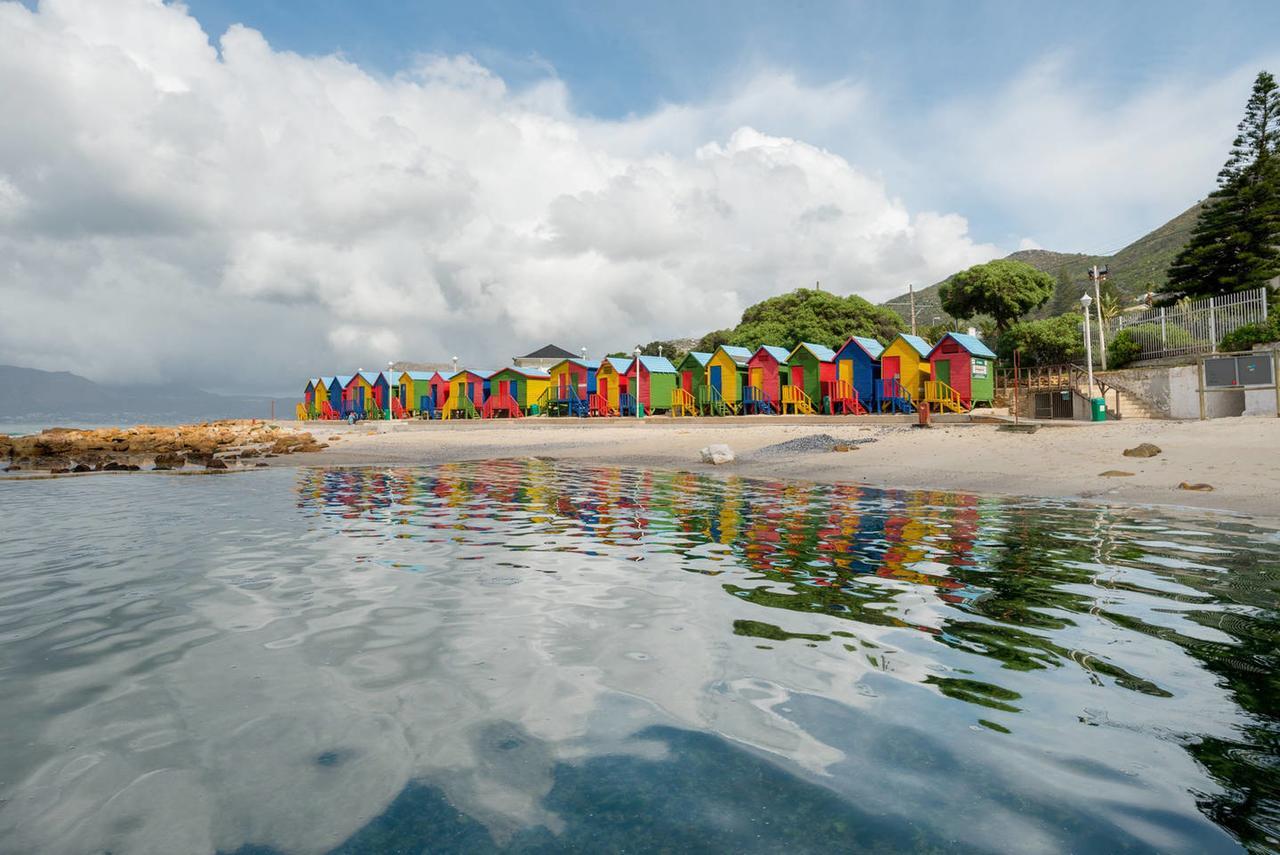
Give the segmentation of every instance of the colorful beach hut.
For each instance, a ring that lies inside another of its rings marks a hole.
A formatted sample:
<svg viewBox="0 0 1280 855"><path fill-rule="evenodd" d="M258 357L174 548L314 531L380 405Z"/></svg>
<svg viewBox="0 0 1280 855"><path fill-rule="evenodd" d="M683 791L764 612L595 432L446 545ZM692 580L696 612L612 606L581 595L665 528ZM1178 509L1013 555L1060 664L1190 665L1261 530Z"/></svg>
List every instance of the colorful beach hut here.
<svg viewBox="0 0 1280 855"><path fill-rule="evenodd" d="M321 382L319 378L309 378L304 391L303 408L308 418L315 418L318 413L318 407L316 391Z"/></svg>
<svg viewBox="0 0 1280 855"><path fill-rule="evenodd" d="M487 378L491 372L468 369L457 372L450 377L448 399L442 409L442 418L448 419L463 418L478 418L485 401L485 387Z"/></svg>
<svg viewBox="0 0 1280 855"><path fill-rule="evenodd" d="M450 389L450 379L458 372L450 371L437 371L431 373L428 384L433 405L437 413L441 413L449 397Z"/></svg>
<svg viewBox="0 0 1280 855"><path fill-rule="evenodd" d="M513 403L519 413L528 414L550 386L549 372L533 367L510 366L495 372L489 377L490 399L495 403L490 409L496 414L500 411L508 415L518 415L509 411Z"/></svg>
<svg viewBox="0 0 1280 855"><path fill-rule="evenodd" d="M836 376L838 381L849 384L856 395L856 400L867 412L877 408L877 383L880 373L880 358L885 348L876 339L868 337L852 336L836 353Z"/></svg>
<svg viewBox="0 0 1280 855"><path fill-rule="evenodd" d="M994 398L994 375L996 355L976 336L948 331L930 351L927 358L931 369L931 378L927 380L926 401L956 411L967 411L979 402L990 405Z"/></svg>
<svg viewBox="0 0 1280 855"><path fill-rule="evenodd" d="M345 418L348 414L346 407L346 385L353 379L348 375L337 375L330 379L328 386L330 406L335 414L340 418Z"/></svg>
<svg viewBox="0 0 1280 855"><path fill-rule="evenodd" d="M336 418L340 412L341 397L339 392L337 407L333 403L332 389L334 377L321 377L317 379L317 384L313 394L313 400L316 418Z"/></svg>
<svg viewBox="0 0 1280 855"><path fill-rule="evenodd" d="M433 391L431 381L434 374L430 372L412 371L404 371L399 374L396 394L401 406L407 413L430 417L434 409Z"/></svg>
<svg viewBox="0 0 1280 855"><path fill-rule="evenodd" d="M575 358L561 360L550 368L549 375L550 380L545 410L553 415L564 415L587 416L589 396L596 392L596 378L600 362Z"/></svg>
<svg viewBox="0 0 1280 855"><path fill-rule="evenodd" d="M882 409L909 412L914 411L923 394L923 382L930 373L928 358L931 347L923 338L901 332L886 347L880 357L880 366L881 379L878 398Z"/></svg>
<svg viewBox="0 0 1280 855"><path fill-rule="evenodd" d="M376 372L359 371L347 380L343 390L343 415L347 416L353 413L359 418L366 418L375 405L371 378L376 379Z"/></svg>
<svg viewBox="0 0 1280 855"><path fill-rule="evenodd" d="M752 355L751 351L747 348L725 345L720 345L713 352L706 365L708 395L705 404L709 411L721 414L740 411L744 388L747 384L747 365Z"/></svg>
<svg viewBox="0 0 1280 855"><path fill-rule="evenodd" d="M743 396L744 412L773 413L778 411L780 402L780 388L788 383L788 374L787 361L790 353L784 348L761 344L747 362L748 380Z"/></svg>
<svg viewBox="0 0 1280 855"><path fill-rule="evenodd" d="M703 391L707 380L706 367L713 354L705 352L689 351L677 365L679 393L673 399L673 413L690 414L696 411L699 401L705 396Z"/></svg>
<svg viewBox="0 0 1280 855"><path fill-rule="evenodd" d="M835 352L826 346L802 341L789 355L787 360L790 376L788 387L792 392L784 392L784 402L791 404L795 412L819 412L824 388L835 380ZM789 401L785 400L788 396L793 398Z"/></svg>
<svg viewBox="0 0 1280 855"><path fill-rule="evenodd" d="M596 377L596 392L591 402L591 415L619 415L621 395L628 393L629 381L626 371L629 363L625 358L608 356L601 360Z"/></svg>
<svg viewBox="0 0 1280 855"><path fill-rule="evenodd" d="M677 387L678 374L674 365L664 357L642 355L634 359L627 365L625 373L630 379L631 390L627 397L631 400L630 415L636 414L634 402L637 397L645 413L664 412L672 408L672 395ZM639 375L637 379L637 358Z"/></svg>

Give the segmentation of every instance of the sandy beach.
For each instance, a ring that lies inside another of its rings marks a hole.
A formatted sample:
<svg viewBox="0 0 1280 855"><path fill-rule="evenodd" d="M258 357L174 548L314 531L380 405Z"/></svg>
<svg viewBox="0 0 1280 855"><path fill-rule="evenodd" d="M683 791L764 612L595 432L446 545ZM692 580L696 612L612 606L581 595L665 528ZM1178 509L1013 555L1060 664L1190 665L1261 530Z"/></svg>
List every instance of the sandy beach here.
<svg viewBox="0 0 1280 855"><path fill-rule="evenodd" d="M954 421L938 423L927 429L869 418L804 418L792 422L763 417L684 421L656 418L640 422L527 419L518 423L502 422L360 424L281 423L310 430L330 447L273 461L273 465L408 465L525 456L578 460L591 464L687 470L720 477L732 475L826 483L847 482L894 488L931 489L1038 498L1073 498L1105 503L1149 505L1240 513L1270 524L1280 523L1280 454L1280 419L1240 418L1198 422L1150 420L1046 425L1033 434L999 431L997 425ZM771 449L777 444L824 434L853 443L850 451ZM738 459L718 467L700 462L699 450L712 443L728 444ZM1141 443L1154 443L1162 452L1151 458L1125 457L1122 452ZM1211 485L1210 491L1179 489L1182 483Z"/></svg>

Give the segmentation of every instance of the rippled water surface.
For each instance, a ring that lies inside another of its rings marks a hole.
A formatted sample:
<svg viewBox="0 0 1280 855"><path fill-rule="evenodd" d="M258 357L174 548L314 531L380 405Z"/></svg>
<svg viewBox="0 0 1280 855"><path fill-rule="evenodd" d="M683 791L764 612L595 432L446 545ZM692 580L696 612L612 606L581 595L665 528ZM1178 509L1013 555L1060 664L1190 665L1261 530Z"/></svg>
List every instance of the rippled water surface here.
<svg viewBox="0 0 1280 855"><path fill-rule="evenodd" d="M1150 513L983 499L960 494L804 486L519 460L423 469L279 470L214 477L123 476L0 484L0 851L55 853L630 851L1271 851L1280 845L1279 538L1242 523L1172 521Z"/></svg>

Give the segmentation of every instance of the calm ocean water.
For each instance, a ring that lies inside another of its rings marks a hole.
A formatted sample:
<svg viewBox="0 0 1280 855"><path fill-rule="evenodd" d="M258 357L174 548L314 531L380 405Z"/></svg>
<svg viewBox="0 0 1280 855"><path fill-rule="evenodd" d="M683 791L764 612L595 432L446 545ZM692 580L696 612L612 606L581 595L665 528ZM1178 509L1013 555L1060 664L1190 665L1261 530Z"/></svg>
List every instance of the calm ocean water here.
<svg viewBox="0 0 1280 855"><path fill-rule="evenodd" d="M1228 852L1280 847L1280 537L1241 523L1171 521L1152 513L993 500L958 494L801 485L502 460L427 469L279 470L212 477L95 477L0 485L0 852L154 853L811 851Z"/></svg>

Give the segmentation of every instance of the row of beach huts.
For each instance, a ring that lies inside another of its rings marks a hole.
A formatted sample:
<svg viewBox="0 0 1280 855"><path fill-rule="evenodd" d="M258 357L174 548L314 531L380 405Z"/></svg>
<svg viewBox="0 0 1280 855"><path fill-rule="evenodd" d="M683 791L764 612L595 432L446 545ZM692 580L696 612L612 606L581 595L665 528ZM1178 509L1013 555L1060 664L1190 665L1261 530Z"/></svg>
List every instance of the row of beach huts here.
<svg viewBox="0 0 1280 855"><path fill-rule="evenodd" d="M837 350L804 341L790 350L766 344L752 349L722 345L710 353L691 351L675 364L663 356L641 355L590 360L567 355L544 368L521 363L495 371L468 369L358 371L354 374L310 378L297 418L342 420L422 418L426 419L554 417L616 417L666 413L673 416L711 415L912 413L924 408L934 411L965 412L980 404L993 403L996 355L973 334L947 333L934 345L915 335L899 334L885 346L873 338L854 336Z"/></svg>

